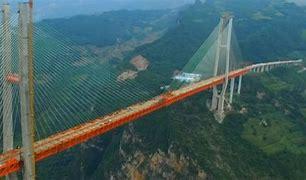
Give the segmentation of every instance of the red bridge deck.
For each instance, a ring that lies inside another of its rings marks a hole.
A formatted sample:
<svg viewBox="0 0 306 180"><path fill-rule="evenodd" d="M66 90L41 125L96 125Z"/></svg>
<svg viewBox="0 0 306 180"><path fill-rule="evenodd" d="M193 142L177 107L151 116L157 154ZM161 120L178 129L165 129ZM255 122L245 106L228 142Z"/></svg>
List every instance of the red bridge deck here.
<svg viewBox="0 0 306 180"><path fill-rule="evenodd" d="M90 139L103 134L109 131L125 124L136 120L146 115L163 108L189 97L221 84L225 81L225 76L218 76L187 86L167 94L163 94L145 102L134 105L122 110L120 110L104 117L88 122L65 131L51 136L43 140L38 141L34 143L35 160L39 161L68 149L84 142ZM0 177L18 171L22 166L22 162L20 158L21 151L19 148L0 155ZM250 66L248 67L230 72L230 79L247 73L253 68Z"/></svg>

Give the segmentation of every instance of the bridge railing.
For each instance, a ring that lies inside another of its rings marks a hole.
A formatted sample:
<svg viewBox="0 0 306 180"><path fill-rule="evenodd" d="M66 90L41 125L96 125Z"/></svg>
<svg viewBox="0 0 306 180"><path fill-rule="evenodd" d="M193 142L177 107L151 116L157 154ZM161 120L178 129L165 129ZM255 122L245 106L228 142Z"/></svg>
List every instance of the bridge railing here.
<svg viewBox="0 0 306 180"><path fill-rule="evenodd" d="M283 61L270 62L266 63L262 63L251 65L252 69L260 67L268 66L279 65L294 64L298 64L303 62L303 60L301 59L297 60L293 60Z"/></svg>

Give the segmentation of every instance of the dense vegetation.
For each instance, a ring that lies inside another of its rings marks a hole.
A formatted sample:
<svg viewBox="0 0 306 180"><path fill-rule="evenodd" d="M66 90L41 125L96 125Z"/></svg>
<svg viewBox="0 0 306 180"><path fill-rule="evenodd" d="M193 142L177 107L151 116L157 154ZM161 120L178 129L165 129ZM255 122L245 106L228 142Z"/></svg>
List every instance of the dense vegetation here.
<svg viewBox="0 0 306 180"><path fill-rule="evenodd" d="M125 10L116 11L106 12L100 15L94 15L90 16L82 15L73 17L66 19L57 19L45 20L39 23L38 26L56 29L56 33L64 34L74 41L82 45L93 45L101 47L112 45L132 39L139 39L143 38L146 34L161 30L169 26L169 24L175 16L175 13L172 13L168 10L159 10L145 11L139 10L131 11Z"/></svg>
<svg viewBox="0 0 306 180"><path fill-rule="evenodd" d="M231 12L234 16L234 28L241 50L243 57L246 61L259 62L276 59L289 58L303 58L306 53L306 41L305 37L306 22L302 19L306 18L305 8L298 7L294 4L283 1L275 1L265 0L255 1L227 0L220 0L216 1L208 1L205 3L197 3L181 13L178 21L179 25L171 30L162 38L154 43L138 48L131 56L137 54L141 54L152 62L151 71L146 73L160 74L159 79L167 80L171 77L174 70L182 69L184 66L212 31L218 23L220 15L225 12ZM257 17L258 14L265 15L265 18L261 17Z"/></svg>
<svg viewBox="0 0 306 180"><path fill-rule="evenodd" d="M215 121L212 113L207 109L206 104L210 97L209 92L198 95L186 101L170 107L125 127L116 130L46 162L41 167L41 177L46 174L55 179L62 177L71 178L77 178L108 179L112 176L118 179L131 176L123 174L123 166L131 159L136 158L135 154L140 152L149 157L160 150L166 152L172 149L178 155L186 155L202 168L209 178L220 179L303 179L306 175L306 130L306 76L305 71L300 71L302 67L295 68L280 68L264 74L251 74L244 79L242 96L236 96L233 111L228 114L224 124L220 125ZM181 11L176 26L172 27L162 38L150 44L139 47L127 56L124 63L117 66L122 70L133 68L128 62L132 56L141 54L149 60L151 64L147 72L142 72L136 80L150 87L158 88L162 85L168 84L174 71L183 67L192 55L203 42L216 25L222 12L229 11L235 15L235 26L236 34L245 58L250 61L264 61L277 58L304 58L306 49L305 31L306 27L306 16L305 9L281 0L277 1L263 0L250 1L240 0L209 0L204 4L199 2ZM197 169L191 168L186 172L176 171L173 177L188 178L193 177ZM135 140L125 144L126 133L130 128L134 129L131 135ZM146 174L146 177L161 178L161 174ZM148 162L144 161L136 168L143 170ZM73 172L69 172L62 167L69 165ZM162 170L167 171L169 167L165 166ZM80 40L80 43L93 43ZM66 160L58 162L58 158ZM51 168L54 173L48 172ZM91 148L92 145L99 148ZM92 44L98 45L96 41Z"/></svg>

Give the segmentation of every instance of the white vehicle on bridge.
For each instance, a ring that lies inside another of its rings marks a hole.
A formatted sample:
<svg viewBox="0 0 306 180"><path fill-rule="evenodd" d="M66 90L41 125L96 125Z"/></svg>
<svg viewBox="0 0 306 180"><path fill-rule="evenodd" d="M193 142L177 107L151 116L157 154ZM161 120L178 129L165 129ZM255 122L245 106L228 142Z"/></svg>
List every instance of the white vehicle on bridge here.
<svg viewBox="0 0 306 180"><path fill-rule="evenodd" d="M185 82L190 83L200 81L202 76L201 74L187 73L184 72L180 74L173 77L174 80L177 80L181 82Z"/></svg>

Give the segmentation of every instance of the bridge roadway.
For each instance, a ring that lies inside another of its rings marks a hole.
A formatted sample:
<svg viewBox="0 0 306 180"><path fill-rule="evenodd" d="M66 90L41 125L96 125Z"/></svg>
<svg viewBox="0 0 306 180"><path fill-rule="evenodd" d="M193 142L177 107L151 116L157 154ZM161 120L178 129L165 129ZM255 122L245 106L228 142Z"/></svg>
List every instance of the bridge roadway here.
<svg viewBox="0 0 306 180"><path fill-rule="evenodd" d="M125 124L136 120L146 115L163 108L199 93L212 88L225 82L225 75L215 77L192 84L177 90L160 95L148 101L136 104L100 118L88 122L62 132L58 133L47 138L34 143L35 161L37 162L75 146L85 142L90 139L103 134L109 131ZM5 154L0 155L0 177L20 170L22 166L22 162L20 158L21 152L22 149L16 149L3 153ZM229 79L241 76L246 74L259 65L253 65L244 68L232 71L229 74Z"/></svg>

